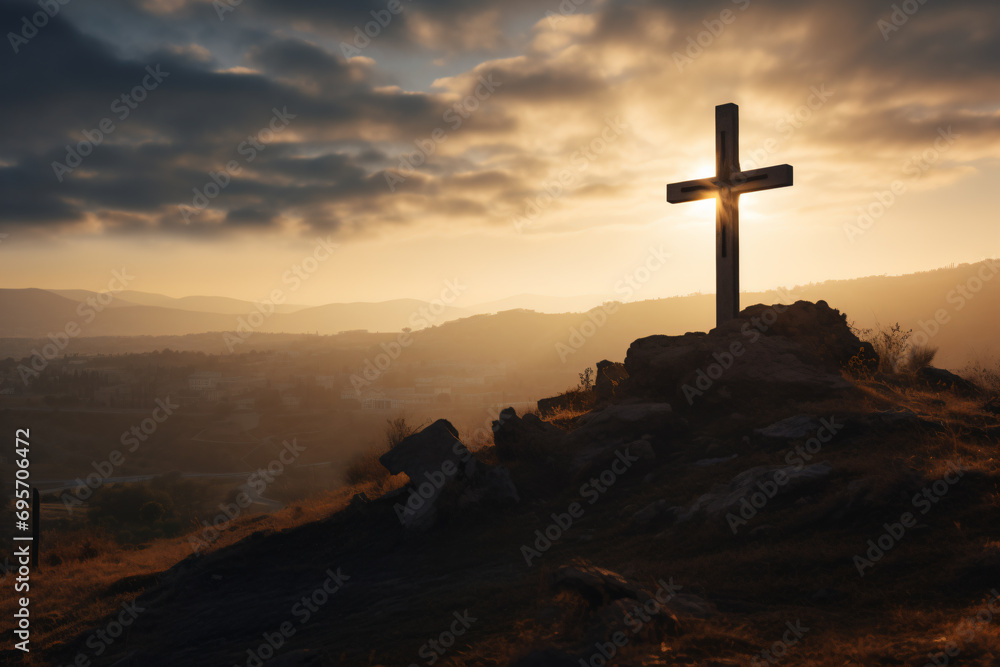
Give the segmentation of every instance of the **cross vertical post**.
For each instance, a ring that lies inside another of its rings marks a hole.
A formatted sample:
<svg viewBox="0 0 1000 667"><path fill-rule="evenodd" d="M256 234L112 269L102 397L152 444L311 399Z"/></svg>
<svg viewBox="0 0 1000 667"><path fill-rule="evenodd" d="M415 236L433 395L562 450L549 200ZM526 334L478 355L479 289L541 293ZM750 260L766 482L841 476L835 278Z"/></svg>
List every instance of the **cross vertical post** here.
<svg viewBox="0 0 1000 667"><path fill-rule="evenodd" d="M719 326L737 317L739 312L739 198L741 194L793 185L793 168L786 164L746 171L742 171L739 161L739 129L738 106L732 103L716 106L716 177L670 184L667 187L667 200L671 203L681 203L715 197L717 201L716 210L716 325Z"/></svg>
<svg viewBox="0 0 1000 667"><path fill-rule="evenodd" d="M738 193L734 193L728 182L730 175L740 173L738 154L739 138L738 107L734 104L716 106L716 173L719 180L716 210L716 322L720 324L736 317L739 311L739 226Z"/></svg>

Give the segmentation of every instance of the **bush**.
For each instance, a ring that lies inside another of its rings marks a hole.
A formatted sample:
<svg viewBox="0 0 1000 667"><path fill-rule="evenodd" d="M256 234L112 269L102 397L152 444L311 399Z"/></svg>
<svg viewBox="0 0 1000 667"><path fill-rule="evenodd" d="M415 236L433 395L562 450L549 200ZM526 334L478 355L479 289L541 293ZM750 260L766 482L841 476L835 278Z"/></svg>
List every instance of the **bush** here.
<svg viewBox="0 0 1000 667"><path fill-rule="evenodd" d="M914 373L924 368L930 367L936 355L938 348L924 345L913 345L909 350L906 367L909 372Z"/></svg>
<svg viewBox="0 0 1000 667"><path fill-rule="evenodd" d="M967 379L971 381L981 388L988 397L1000 397L1000 359L996 359L991 362L986 362L978 360L967 365L963 370L961 374Z"/></svg>
<svg viewBox="0 0 1000 667"><path fill-rule="evenodd" d="M898 322L888 328L884 328L876 322L876 328L852 329L861 340L871 343L879 357L878 371L887 374L893 374L898 373L905 369L909 360L907 356L908 342L913 330L903 330Z"/></svg>
<svg viewBox="0 0 1000 667"><path fill-rule="evenodd" d="M420 427L415 427L408 424L405 416L401 416L391 419L387 419L385 432L386 452L397 446L406 438L418 431Z"/></svg>
<svg viewBox="0 0 1000 667"><path fill-rule="evenodd" d="M350 485L355 485L367 482L380 483L389 478L389 473L379 460L381 455L395 448L406 438L418 431L421 427L411 426L407 421L405 416L399 416L394 418L386 420L385 439L382 447L374 447L370 450L353 458L349 463L344 473L345 482Z"/></svg>

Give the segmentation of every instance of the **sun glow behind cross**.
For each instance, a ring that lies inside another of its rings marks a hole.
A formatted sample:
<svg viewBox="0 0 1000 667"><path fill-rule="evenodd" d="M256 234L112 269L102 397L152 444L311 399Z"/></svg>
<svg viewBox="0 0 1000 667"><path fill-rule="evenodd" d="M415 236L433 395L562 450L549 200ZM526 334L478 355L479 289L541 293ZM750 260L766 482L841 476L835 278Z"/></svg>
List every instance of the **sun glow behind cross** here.
<svg viewBox="0 0 1000 667"><path fill-rule="evenodd" d="M689 220L697 220L700 222L704 220L710 220L714 225L714 217L717 198L712 197L707 199L690 202L684 213ZM692 173L697 174L699 178L708 178L716 175L716 167L714 163L705 161L698 164Z"/></svg>

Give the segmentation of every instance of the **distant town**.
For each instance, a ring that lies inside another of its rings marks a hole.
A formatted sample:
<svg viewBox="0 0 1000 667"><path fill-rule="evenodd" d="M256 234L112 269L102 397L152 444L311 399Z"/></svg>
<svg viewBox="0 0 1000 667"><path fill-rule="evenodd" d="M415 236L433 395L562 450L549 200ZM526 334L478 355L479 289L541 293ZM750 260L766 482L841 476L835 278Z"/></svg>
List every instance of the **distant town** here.
<svg viewBox="0 0 1000 667"><path fill-rule="evenodd" d="M169 349L141 354L74 354L51 360L42 372L24 371L29 367L11 357L0 361L0 407L36 406L123 409L146 407L154 397L170 395L202 409L230 412L325 410L395 411L437 404L500 408L515 404L534 406L533 397L506 390L510 363L470 364L444 360L394 361L374 365L388 356L348 363L333 352L287 350L228 355L208 355L198 352L178 352Z"/></svg>

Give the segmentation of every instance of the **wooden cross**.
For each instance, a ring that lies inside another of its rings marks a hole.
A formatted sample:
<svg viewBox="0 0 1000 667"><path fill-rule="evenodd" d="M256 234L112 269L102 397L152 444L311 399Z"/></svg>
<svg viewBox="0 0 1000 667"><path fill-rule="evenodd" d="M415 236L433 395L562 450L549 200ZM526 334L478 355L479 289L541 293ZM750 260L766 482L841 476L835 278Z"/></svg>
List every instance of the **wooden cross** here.
<svg viewBox="0 0 1000 667"><path fill-rule="evenodd" d="M747 193L793 185L793 168L786 164L741 172L739 161L739 138L738 105L730 103L716 106L716 177L671 184L667 186L667 201L673 204L717 197L716 214L716 277L717 291L716 314L718 327L736 317L739 311L739 196Z"/></svg>

